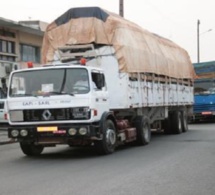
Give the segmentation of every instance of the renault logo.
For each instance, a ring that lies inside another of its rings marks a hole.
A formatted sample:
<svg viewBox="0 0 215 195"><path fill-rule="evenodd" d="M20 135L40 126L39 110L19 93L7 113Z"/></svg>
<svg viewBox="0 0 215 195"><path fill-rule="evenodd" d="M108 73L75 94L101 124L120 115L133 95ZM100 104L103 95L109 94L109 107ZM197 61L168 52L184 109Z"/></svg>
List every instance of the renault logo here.
<svg viewBox="0 0 215 195"><path fill-rule="evenodd" d="M44 110L43 114L42 115L43 119L45 120L49 120L50 119L52 115L50 111L48 110Z"/></svg>

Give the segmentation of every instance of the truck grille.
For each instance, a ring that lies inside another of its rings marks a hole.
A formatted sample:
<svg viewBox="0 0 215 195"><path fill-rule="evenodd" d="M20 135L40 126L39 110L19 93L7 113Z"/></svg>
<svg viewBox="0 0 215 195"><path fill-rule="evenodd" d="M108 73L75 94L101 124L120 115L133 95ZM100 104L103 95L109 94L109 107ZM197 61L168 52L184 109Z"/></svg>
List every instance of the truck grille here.
<svg viewBox="0 0 215 195"><path fill-rule="evenodd" d="M24 120L26 122L44 121L55 121L70 120L74 120L73 112L71 108L63 108L59 109L43 109L27 110L23 110ZM77 118L79 119L74 119L77 120L81 120L84 118ZM86 119L85 117L84 119Z"/></svg>

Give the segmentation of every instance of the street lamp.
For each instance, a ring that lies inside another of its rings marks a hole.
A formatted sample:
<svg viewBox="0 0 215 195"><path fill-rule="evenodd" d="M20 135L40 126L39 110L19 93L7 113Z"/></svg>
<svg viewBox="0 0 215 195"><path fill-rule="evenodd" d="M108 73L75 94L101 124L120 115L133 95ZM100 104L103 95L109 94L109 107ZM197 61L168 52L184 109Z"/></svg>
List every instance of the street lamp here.
<svg viewBox="0 0 215 195"><path fill-rule="evenodd" d="M214 29L208 29L208 30L201 33L199 33L199 30L200 20L197 20L197 62L200 63L200 38L199 40L200 35L201 35L208 32L212 31Z"/></svg>
<svg viewBox="0 0 215 195"><path fill-rule="evenodd" d="M200 61L200 57L199 54L200 56L199 51L199 30L200 20L197 20L197 60L198 64Z"/></svg>
<svg viewBox="0 0 215 195"><path fill-rule="evenodd" d="M119 0L119 15L122 17L124 17L124 0Z"/></svg>

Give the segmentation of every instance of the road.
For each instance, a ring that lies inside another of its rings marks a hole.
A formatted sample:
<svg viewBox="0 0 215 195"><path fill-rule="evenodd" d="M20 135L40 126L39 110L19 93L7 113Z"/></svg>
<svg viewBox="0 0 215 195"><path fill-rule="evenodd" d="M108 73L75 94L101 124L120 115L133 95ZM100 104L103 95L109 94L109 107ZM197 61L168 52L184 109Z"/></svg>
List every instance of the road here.
<svg viewBox="0 0 215 195"><path fill-rule="evenodd" d="M92 149L80 148L73 149L66 146L59 146L55 148L46 148L41 156L32 158L27 157L22 154L17 143L9 144L0 146L0 194L3 195L215 195L215 132L214 123L209 124L198 124L190 125L189 132L178 135L173 135L153 134L152 141L148 146L142 147L128 146L119 148L114 154L105 156L97 156Z"/></svg>

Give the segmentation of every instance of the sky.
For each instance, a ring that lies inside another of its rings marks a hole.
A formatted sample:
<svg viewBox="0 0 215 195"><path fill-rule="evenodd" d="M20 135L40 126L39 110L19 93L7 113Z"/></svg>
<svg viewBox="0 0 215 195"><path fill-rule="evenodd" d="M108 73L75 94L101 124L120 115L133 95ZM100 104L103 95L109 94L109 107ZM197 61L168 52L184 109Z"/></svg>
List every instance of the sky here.
<svg viewBox="0 0 215 195"><path fill-rule="evenodd" d="M177 44L186 50L190 56L192 62L197 63L197 26L198 28L197 21L200 20L199 29L199 50L200 62L215 61L215 0L124 0L124 17L129 20L148 30L161 36L169 39ZM119 14L119 0L43 0L38 0L34 1L30 0L0 0L0 17L14 21L33 20L40 20L49 23L53 21L69 9L76 7L80 7L97 6L107 10Z"/></svg>

